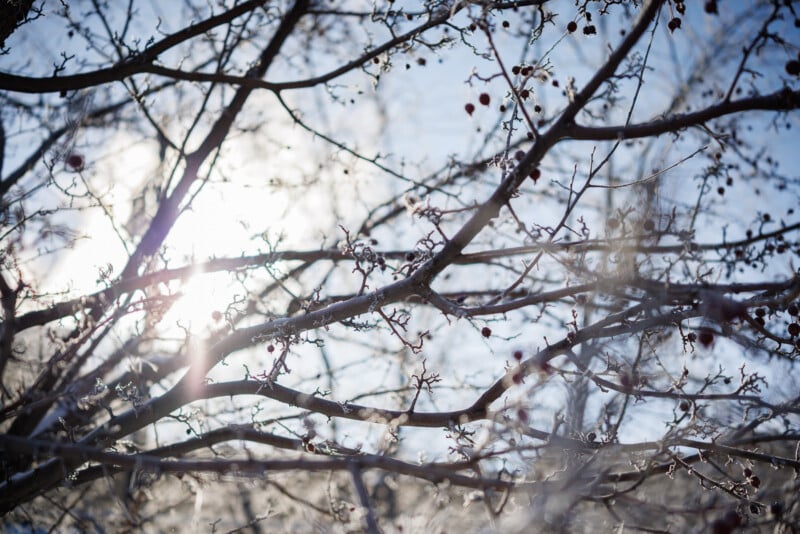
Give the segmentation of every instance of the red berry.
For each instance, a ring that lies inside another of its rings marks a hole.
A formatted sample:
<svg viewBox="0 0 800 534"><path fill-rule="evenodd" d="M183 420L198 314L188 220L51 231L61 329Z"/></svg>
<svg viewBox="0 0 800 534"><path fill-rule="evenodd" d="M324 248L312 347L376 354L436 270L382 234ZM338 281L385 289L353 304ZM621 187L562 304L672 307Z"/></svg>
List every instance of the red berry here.
<svg viewBox="0 0 800 534"><path fill-rule="evenodd" d="M464 108L467 113L471 116L475 110L475 108L474 104L470 103L467 103Z"/></svg>
<svg viewBox="0 0 800 534"><path fill-rule="evenodd" d="M487 106L490 104L490 97L487 93L483 93L479 95L479 101L482 105Z"/></svg>
<svg viewBox="0 0 800 534"><path fill-rule="evenodd" d="M519 350L518 350L513 353L514 360L521 361L523 357L523 352Z"/></svg>
<svg viewBox="0 0 800 534"><path fill-rule="evenodd" d="M714 339L714 335L712 331L704 329L699 332L698 338L700 343L705 347L709 347L713 343Z"/></svg>
<svg viewBox="0 0 800 534"><path fill-rule="evenodd" d="M69 167L76 171L79 171L83 169L85 164L85 158L80 154L76 153L72 153L67 157L66 162Z"/></svg>
<svg viewBox="0 0 800 534"><path fill-rule="evenodd" d="M267 347L267 351L270 353L274 352L275 348L274 345L270 344Z"/></svg>
<svg viewBox="0 0 800 534"><path fill-rule="evenodd" d="M483 327L481 331L482 336L486 338L488 338L491 336L492 332L490 328L488 327Z"/></svg>
<svg viewBox="0 0 800 534"><path fill-rule="evenodd" d="M529 175L531 179L535 182L537 182L541 175L541 170L540 172L539 168L534 168L530 173Z"/></svg>

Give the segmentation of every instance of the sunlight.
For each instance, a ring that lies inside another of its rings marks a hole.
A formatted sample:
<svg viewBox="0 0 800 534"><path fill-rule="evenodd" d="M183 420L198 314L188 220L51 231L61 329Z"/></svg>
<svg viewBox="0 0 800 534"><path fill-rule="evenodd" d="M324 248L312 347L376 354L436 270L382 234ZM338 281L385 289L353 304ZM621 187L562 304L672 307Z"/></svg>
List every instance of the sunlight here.
<svg viewBox="0 0 800 534"><path fill-rule="evenodd" d="M231 301L234 292L226 273L199 273L192 276L180 286L179 292L182 296L176 301L164 317L164 325L169 327L173 326L189 333L199 333L210 327L218 327L224 324L225 309Z"/></svg>

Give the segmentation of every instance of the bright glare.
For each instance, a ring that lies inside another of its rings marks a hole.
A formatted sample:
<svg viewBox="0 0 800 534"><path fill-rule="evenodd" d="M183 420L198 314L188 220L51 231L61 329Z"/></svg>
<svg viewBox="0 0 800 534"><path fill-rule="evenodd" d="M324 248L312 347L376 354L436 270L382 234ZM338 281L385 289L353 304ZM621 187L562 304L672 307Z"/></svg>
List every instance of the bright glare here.
<svg viewBox="0 0 800 534"><path fill-rule="evenodd" d="M164 318L164 325L168 327L172 326L191 333L199 333L210 326L224 324L224 313L233 296L225 273L195 274L181 285L179 291L182 295L173 305Z"/></svg>

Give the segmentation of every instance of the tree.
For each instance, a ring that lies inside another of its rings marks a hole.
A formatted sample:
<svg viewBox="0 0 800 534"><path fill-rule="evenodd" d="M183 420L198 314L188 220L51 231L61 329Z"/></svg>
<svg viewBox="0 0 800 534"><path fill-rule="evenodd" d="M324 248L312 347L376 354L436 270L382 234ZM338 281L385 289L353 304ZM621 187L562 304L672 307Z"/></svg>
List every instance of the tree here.
<svg viewBox="0 0 800 534"><path fill-rule="evenodd" d="M0 502L6 528L112 530L134 527L275 530L385 531L481 529L570 531L774 528L788 532L798 521L800 296L797 153L799 15L793 3L774 0L748 3L479 1L265 1L109 3L94 1L64 3L3 2L0 137L2 268Z"/></svg>

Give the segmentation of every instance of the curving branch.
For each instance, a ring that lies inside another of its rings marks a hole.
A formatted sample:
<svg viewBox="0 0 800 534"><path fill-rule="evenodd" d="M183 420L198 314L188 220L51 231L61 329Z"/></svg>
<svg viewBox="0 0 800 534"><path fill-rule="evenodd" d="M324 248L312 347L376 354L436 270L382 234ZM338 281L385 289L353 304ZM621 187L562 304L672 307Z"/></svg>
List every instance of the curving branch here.
<svg viewBox="0 0 800 534"><path fill-rule="evenodd" d="M585 140L592 141L612 141L657 136L672 132L676 132L689 127L702 125L713 119L732 114L753 111L788 111L800 108L800 90L791 90L786 88L767 95L755 96L732 101L726 100L694 112L671 116L658 119L649 122L638 124L603 127L594 127L584 126L574 123L565 126L563 139Z"/></svg>

